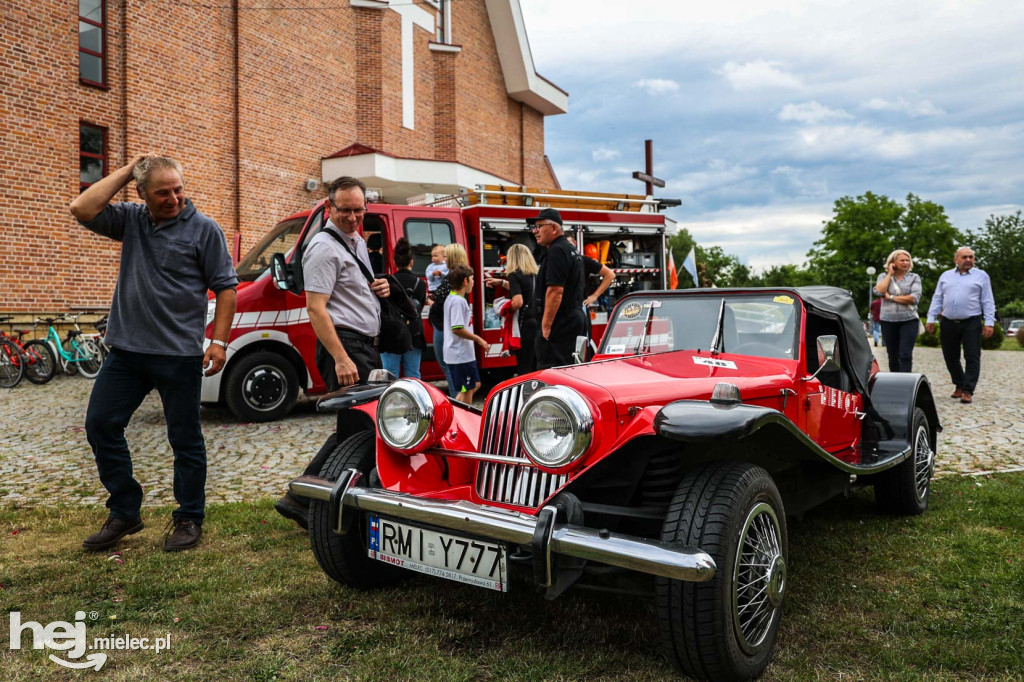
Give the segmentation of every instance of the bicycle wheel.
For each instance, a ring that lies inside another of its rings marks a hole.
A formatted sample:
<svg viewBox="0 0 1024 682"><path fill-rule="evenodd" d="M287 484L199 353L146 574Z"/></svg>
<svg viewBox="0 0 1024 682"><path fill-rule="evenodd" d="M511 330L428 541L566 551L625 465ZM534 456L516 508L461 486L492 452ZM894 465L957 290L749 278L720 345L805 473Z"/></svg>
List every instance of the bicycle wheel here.
<svg viewBox="0 0 1024 682"><path fill-rule="evenodd" d="M2 339L0 342L0 387L5 388L12 388L20 382L25 370L25 364L22 359L20 348L12 341L8 339Z"/></svg>
<svg viewBox="0 0 1024 682"><path fill-rule="evenodd" d="M76 360L75 364L82 376L91 379L95 378L98 374L102 365L102 353L97 342L92 339L83 339L75 345L73 356Z"/></svg>
<svg viewBox="0 0 1024 682"><path fill-rule="evenodd" d="M55 376L57 362L50 345L41 340L34 340L26 343L23 348L24 354L28 359L25 365L25 377L31 382L37 384L45 384Z"/></svg>

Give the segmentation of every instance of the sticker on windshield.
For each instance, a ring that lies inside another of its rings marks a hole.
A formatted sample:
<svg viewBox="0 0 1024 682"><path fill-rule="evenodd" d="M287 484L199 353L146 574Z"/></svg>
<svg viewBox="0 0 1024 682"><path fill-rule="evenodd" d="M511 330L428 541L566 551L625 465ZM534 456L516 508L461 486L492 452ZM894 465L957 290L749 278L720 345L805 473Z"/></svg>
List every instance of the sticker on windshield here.
<svg viewBox="0 0 1024 682"><path fill-rule="evenodd" d="M794 304L794 300L792 297L785 295L779 295L773 298L773 302L778 303L790 305Z"/></svg>
<svg viewBox="0 0 1024 682"><path fill-rule="evenodd" d="M710 358L697 356L692 357L694 364L702 365L712 367L732 369L737 369L736 365L733 361L714 358Z"/></svg>
<svg viewBox="0 0 1024 682"><path fill-rule="evenodd" d="M625 344L610 344L607 348L605 352L608 354L616 355L620 355L625 354L626 350Z"/></svg>
<svg viewBox="0 0 1024 682"><path fill-rule="evenodd" d="M623 307L622 316L625 319L633 319L639 317L643 310L643 306L640 303L632 302Z"/></svg>

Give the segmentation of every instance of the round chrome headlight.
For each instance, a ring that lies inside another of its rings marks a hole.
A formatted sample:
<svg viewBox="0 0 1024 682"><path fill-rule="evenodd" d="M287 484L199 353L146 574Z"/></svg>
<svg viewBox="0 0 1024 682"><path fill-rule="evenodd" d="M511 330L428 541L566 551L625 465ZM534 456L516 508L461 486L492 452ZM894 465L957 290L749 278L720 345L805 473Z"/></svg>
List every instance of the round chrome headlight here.
<svg viewBox="0 0 1024 682"><path fill-rule="evenodd" d="M589 407L581 395L571 388L560 386L549 386L536 391L525 404L520 421L520 438L525 451L532 461L543 467L558 468L570 463L586 452L593 437L594 419Z"/></svg>
<svg viewBox="0 0 1024 682"><path fill-rule="evenodd" d="M391 447L398 450L409 450L419 445L428 434L434 413L433 403L426 388L418 381L403 379L393 382L382 394L377 405L377 421L379 432L383 440Z"/></svg>

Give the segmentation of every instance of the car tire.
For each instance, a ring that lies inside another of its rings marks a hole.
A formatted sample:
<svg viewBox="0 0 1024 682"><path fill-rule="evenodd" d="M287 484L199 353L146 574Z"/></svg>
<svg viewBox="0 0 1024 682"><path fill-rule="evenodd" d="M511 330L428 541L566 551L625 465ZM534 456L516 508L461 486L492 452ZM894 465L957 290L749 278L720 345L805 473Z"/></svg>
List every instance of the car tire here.
<svg viewBox="0 0 1024 682"><path fill-rule="evenodd" d="M282 355L269 351L258 351L242 357L229 368L225 383L225 401L230 411L240 420L248 422L262 422L273 421L283 418L296 404L298 392L298 375L291 363Z"/></svg>
<svg viewBox="0 0 1024 682"><path fill-rule="evenodd" d="M656 603L664 655L685 674L698 679L743 680L759 677L770 661L781 618L786 586L787 531L782 500L772 477L761 467L737 461L711 465L686 475L680 483L666 513L661 536L662 542L677 542L706 551L718 565L714 577L706 582L679 581L661 577L656 579Z"/></svg>
<svg viewBox="0 0 1024 682"><path fill-rule="evenodd" d="M308 533L315 558L326 575L340 584L363 589L370 589L392 585L405 577L405 571L369 558L367 550L365 516L357 510L345 509L352 517L343 536L333 532L334 520L330 517L328 501L310 500L308 516ZM366 480L375 463L375 431L361 431L341 441L327 459L320 473L320 477L334 482L346 470L355 469L361 472Z"/></svg>
<svg viewBox="0 0 1024 682"><path fill-rule="evenodd" d="M928 419L922 408L915 408L912 423L911 455L899 465L876 475L874 485L877 508L884 513L900 515L917 515L923 513L928 507L931 478L934 470L935 452L931 444L931 431Z"/></svg>

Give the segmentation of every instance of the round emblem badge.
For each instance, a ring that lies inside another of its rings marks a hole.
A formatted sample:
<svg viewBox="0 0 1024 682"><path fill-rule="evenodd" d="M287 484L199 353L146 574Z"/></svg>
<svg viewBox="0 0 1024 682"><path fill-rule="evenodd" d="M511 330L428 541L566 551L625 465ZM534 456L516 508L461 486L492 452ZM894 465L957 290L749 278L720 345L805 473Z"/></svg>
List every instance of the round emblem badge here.
<svg viewBox="0 0 1024 682"><path fill-rule="evenodd" d="M639 316L643 310L643 306L639 303L634 302L626 305L622 312L622 317L625 319L633 319Z"/></svg>

